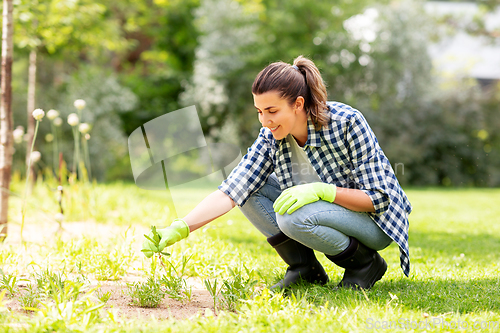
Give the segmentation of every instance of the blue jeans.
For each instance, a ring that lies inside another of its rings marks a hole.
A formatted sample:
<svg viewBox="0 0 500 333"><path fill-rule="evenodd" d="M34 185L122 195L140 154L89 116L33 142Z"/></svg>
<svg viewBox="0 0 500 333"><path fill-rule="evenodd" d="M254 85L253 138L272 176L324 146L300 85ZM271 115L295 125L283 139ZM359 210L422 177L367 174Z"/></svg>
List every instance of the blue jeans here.
<svg viewBox="0 0 500 333"><path fill-rule="evenodd" d="M321 200L303 206L291 214L286 213L282 215L275 213L272 206L274 202L282 192L275 175L271 174L266 183L260 190L254 193L240 209L255 227L268 238L280 232L310 248L328 255L337 255L346 249L350 243L349 236L353 237L368 247L378 251L387 247L392 241L366 213L355 212L338 205Z"/></svg>

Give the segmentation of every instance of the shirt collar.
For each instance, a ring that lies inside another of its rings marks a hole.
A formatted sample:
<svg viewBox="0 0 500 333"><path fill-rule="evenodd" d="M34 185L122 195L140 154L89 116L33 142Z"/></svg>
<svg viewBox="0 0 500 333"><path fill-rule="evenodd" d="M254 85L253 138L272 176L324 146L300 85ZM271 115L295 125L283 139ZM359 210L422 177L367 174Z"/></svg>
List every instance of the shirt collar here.
<svg viewBox="0 0 500 333"><path fill-rule="evenodd" d="M314 124L309 116L308 121L308 139L305 144L304 147L309 146L317 147L321 147L321 142L320 131L316 131Z"/></svg>

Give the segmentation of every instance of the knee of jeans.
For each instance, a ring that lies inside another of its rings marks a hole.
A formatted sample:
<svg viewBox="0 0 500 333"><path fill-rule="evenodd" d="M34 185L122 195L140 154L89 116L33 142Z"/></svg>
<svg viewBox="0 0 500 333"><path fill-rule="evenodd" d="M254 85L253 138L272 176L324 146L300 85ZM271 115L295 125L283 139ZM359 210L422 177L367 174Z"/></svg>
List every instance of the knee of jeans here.
<svg viewBox="0 0 500 333"><path fill-rule="evenodd" d="M278 226L282 232L286 235L291 238L295 238L296 235L302 232L303 232L303 228L300 227L300 223L294 215L285 213L284 215L277 214L277 222Z"/></svg>

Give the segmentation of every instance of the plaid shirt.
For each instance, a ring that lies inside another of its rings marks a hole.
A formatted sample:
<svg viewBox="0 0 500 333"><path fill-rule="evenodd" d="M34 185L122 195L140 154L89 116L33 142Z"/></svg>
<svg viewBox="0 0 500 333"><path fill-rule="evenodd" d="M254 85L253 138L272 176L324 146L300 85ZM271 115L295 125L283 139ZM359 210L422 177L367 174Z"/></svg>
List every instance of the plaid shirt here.
<svg viewBox="0 0 500 333"><path fill-rule="evenodd" d="M337 187L363 190L371 199L376 212L368 214L385 233L399 245L401 268L408 277L410 269L408 241L408 215L412 209L410 202L401 187L387 158L380 147L378 141L363 115L357 110L347 105L336 102L328 102L330 121L328 126L316 131L312 122L308 119L308 139L304 146L312 165L323 182L336 185ZM262 128L257 139L240 162L218 188L229 196L237 205L242 206L251 195L262 187L271 173L275 172L282 190L293 186L292 179L291 150L287 140L275 140L269 128Z"/></svg>

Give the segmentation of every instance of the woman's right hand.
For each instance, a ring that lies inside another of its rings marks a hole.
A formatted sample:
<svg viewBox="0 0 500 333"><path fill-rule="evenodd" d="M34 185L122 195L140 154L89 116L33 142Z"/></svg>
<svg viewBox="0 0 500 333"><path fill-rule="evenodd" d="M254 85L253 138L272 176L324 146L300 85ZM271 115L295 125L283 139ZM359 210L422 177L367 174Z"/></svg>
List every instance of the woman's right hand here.
<svg viewBox="0 0 500 333"><path fill-rule="evenodd" d="M156 253L162 252L164 248L169 246L189 236L189 227L184 220L180 219L175 219L170 226L165 228L156 230L160 237L159 245L157 247L150 239L146 238L142 245L142 251L146 257L150 258ZM149 238L153 239L154 237L152 230L148 235Z"/></svg>

